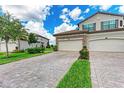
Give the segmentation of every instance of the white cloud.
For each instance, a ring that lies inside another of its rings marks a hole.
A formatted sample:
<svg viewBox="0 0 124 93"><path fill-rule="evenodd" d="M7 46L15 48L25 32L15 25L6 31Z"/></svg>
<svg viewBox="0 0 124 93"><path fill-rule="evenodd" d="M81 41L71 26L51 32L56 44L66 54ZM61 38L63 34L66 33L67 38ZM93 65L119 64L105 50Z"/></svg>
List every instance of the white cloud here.
<svg viewBox="0 0 124 93"><path fill-rule="evenodd" d="M102 5L98 8L105 11L106 11L113 6L111 5Z"/></svg>
<svg viewBox="0 0 124 93"><path fill-rule="evenodd" d="M53 44L55 43L55 39L52 34L47 31L44 27L44 24L39 22L37 22L29 21L25 26L26 29L29 29L29 31L27 32L31 33L35 33L41 35L50 39L50 43L54 43Z"/></svg>
<svg viewBox="0 0 124 93"><path fill-rule="evenodd" d="M68 31L73 30L77 28L77 25L68 24L66 23L62 23L61 25L54 28L54 33L58 33Z"/></svg>
<svg viewBox="0 0 124 93"><path fill-rule="evenodd" d="M8 5L6 6L2 6L3 11L6 12L7 11L12 14L17 18L19 19L23 19L24 21L24 19L29 20L36 20L38 21L41 20L39 21L46 20L47 15L51 14L49 12L51 6L46 6L44 5L40 6L36 5L38 6L33 5L35 6L31 6L25 5L27 6L21 5Z"/></svg>
<svg viewBox="0 0 124 93"><path fill-rule="evenodd" d="M71 11L70 12L69 14L71 18L75 21L81 19L83 19L82 15L80 18L81 13L81 9L78 8L80 7L77 7Z"/></svg>
<svg viewBox="0 0 124 93"><path fill-rule="evenodd" d="M90 10L88 7L84 12L84 13L88 13Z"/></svg>
<svg viewBox="0 0 124 93"><path fill-rule="evenodd" d="M60 19L64 20L62 21L64 22L60 25L54 28L54 33L59 33L68 31L73 30L75 30L77 27L77 25L75 25L71 24L71 20L74 20L75 21L83 19L83 16L81 16L81 9L78 7L74 8L71 12L68 8L64 8L62 11L62 14L60 15Z"/></svg>
<svg viewBox="0 0 124 93"><path fill-rule="evenodd" d="M11 5L7 6L2 6L2 10L5 12L7 12L7 11L11 14L17 18L21 20L27 20L28 22L29 23L25 24L25 28L29 29L28 33L29 32L36 33L45 37L49 38L51 43L54 43L55 39L52 35L52 34L47 31L44 27L44 21L45 21L47 16L50 15L50 10L51 6L46 6L44 5L40 6L36 5L38 6L31 6L25 5L27 6L19 5Z"/></svg>
<svg viewBox="0 0 124 93"><path fill-rule="evenodd" d="M65 14L69 12L70 10L68 8L64 8L62 11L63 14Z"/></svg>
<svg viewBox="0 0 124 93"><path fill-rule="evenodd" d="M62 13L59 18L62 19L63 22L66 23L70 23L70 20L68 14L69 16L69 11L71 11L67 8L64 8L62 11Z"/></svg>
<svg viewBox="0 0 124 93"><path fill-rule="evenodd" d="M60 14L60 19L62 19L64 23L70 23L70 21L68 17L66 16L68 15L63 14L61 16Z"/></svg>
<svg viewBox="0 0 124 93"><path fill-rule="evenodd" d="M124 13L124 5L119 7L119 11L120 13Z"/></svg>
<svg viewBox="0 0 124 93"><path fill-rule="evenodd" d="M83 16L81 16L81 9L78 8L80 7L78 7L74 8L71 12L68 8L65 8L62 10L62 14L60 15L60 19L62 19L64 23L70 23L71 20L74 20L75 21L83 19Z"/></svg>
<svg viewBox="0 0 124 93"><path fill-rule="evenodd" d="M96 10L99 6L100 5L89 5L90 8Z"/></svg>

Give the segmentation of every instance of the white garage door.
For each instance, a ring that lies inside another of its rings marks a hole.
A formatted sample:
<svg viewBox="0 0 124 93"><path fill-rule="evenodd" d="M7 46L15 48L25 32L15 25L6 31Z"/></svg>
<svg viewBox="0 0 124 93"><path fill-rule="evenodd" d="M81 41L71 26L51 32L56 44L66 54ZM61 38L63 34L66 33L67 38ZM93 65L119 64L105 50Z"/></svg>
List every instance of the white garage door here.
<svg viewBox="0 0 124 93"><path fill-rule="evenodd" d="M92 51L103 51L116 52L124 52L124 40L109 40L105 39L107 40L100 40L90 41L89 44L89 50Z"/></svg>
<svg viewBox="0 0 124 93"><path fill-rule="evenodd" d="M71 41L59 41L58 43L59 47L58 45L58 50L67 51L80 51L82 48L82 40L75 40Z"/></svg>

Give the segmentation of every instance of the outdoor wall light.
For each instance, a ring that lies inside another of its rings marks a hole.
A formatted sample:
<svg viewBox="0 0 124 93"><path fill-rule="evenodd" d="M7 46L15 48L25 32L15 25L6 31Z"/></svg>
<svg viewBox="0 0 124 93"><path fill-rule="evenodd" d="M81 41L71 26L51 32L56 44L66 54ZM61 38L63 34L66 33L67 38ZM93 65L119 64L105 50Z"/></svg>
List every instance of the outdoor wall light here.
<svg viewBox="0 0 124 93"><path fill-rule="evenodd" d="M105 37L105 39L108 39L108 37Z"/></svg>

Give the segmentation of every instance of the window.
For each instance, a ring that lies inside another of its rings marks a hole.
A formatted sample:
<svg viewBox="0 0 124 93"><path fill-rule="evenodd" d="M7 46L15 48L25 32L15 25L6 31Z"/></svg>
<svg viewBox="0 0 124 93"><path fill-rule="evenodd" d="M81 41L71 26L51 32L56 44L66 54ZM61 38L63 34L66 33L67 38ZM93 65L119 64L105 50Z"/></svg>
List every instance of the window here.
<svg viewBox="0 0 124 93"><path fill-rule="evenodd" d="M91 23L93 24L87 24L83 25L83 29L88 30L90 32L94 31L95 29L96 31L96 23Z"/></svg>
<svg viewBox="0 0 124 93"><path fill-rule="evenodd" d="M118 20L108 20L110 21L105 21L101 22L101 30L107 30L117 28L118 24Z"/></svg>
<svg viewBox="0 0 124 93"><path fill-rule="evenodd" d="M123 23L121 19L120 21L120 25L122 28Z"/></svg>

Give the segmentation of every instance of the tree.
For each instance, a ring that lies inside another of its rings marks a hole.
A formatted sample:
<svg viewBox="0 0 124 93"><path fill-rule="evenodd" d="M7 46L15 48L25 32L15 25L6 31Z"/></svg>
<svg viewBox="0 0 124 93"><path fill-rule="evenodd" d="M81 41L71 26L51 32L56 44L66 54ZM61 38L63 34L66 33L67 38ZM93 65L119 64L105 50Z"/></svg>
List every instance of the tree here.
<svg viewBox="0 0 124 93"><path fill-rule="evenodd" d="M14 31L13 26L13 21L12 16L8 13L7 13L2 16L0 16L0 36L1 40L5 40L6 48L6 52L7 58L9 56L8 45L9 40L14 37L12 37L13 35L13 29Z"/></svg>
<svg viewBox="0 0 124 93"><path fill-rule="evenodd" d="M14 40L17 40L18 42L18 50L22 50L20 48L20 40L27 40L28 38L28 33L27 33L25 28L23 27L18 19L14 19L14 26L13 26L15 29L14 33L15 32L14 34L13 32L13 36Z"/></svg>
<svg viewBox="0 0 124 93"><path fill-rule="evenodd" d="M37 43L37 39L35 34L31 33L30 33L28 37L28 42L29 44L33 43Z"/></svg>

